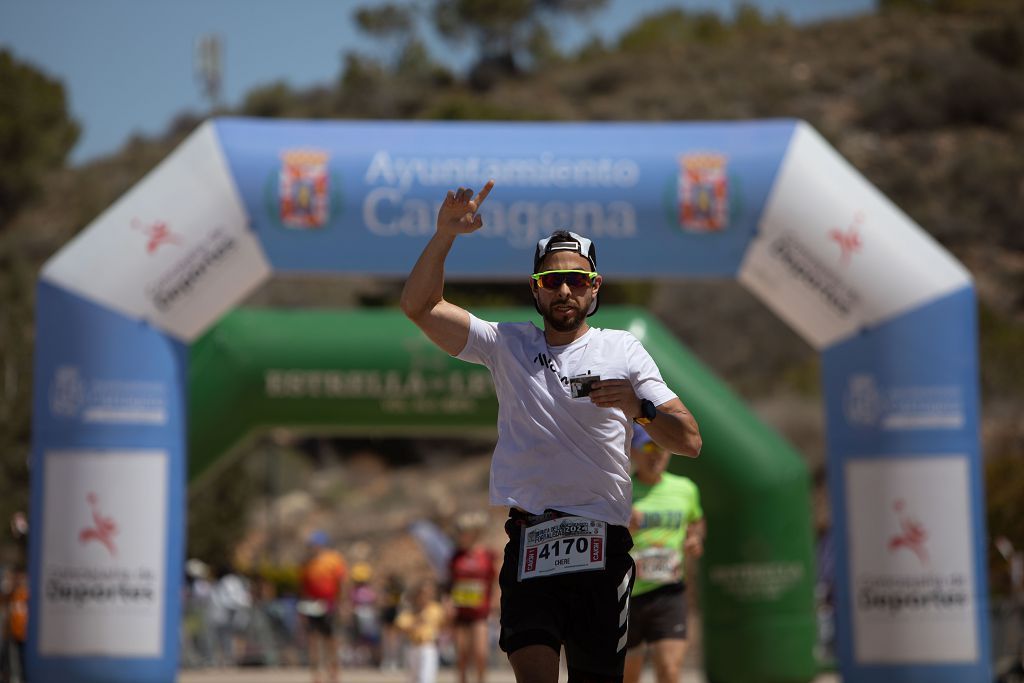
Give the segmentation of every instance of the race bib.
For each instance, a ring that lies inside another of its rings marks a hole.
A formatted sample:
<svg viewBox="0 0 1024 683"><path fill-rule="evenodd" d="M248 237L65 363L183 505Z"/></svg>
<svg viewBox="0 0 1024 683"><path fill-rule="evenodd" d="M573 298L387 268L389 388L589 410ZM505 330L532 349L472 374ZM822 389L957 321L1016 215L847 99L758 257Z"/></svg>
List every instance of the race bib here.
<svg viewBox="0 0 1024 683"><path fill-rule="evenodd" d="M651 547L638 552L634 556L638 580L659 583L673 583L679 581L681 577L680 570L680 555L675 549L667 547Z"/></svg>
<svg viewBox="0 0 1024 683"><path fill-rule="evenodd" d="M522 534L518 572L519 581L538 577L603 569L606 563L606 546L607 530L605 522L579 517L560 517L525 528Z"/></svg>
<svg viewBox="0 0 1024 683"><path fill-rule="evenodd" d="M454 606L458 608L476 608L480 607L484 604L486 592L486 583L480 579L460 579L454 583L451 594Z"/></svg>

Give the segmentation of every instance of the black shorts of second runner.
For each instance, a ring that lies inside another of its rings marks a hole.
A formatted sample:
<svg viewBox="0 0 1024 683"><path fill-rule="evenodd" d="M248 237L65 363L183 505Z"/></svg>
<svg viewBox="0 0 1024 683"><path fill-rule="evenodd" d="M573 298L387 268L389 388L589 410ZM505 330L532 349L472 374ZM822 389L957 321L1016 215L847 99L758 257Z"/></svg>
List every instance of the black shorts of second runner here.
<svg viewBox="0 0 1024 683"><path fill-rule="evenodd" d="M509 654L529 645L545 645L557 651L564 645L571 682L576 672L607 680L620 680L623 674L626 637L626 619L629 609L629 598L635 574L634 562L628 552L632 545L631 535L626 527L608 525L606 564L605 570L577 572L518 581L518 559L526 515L514 509L504 527L509 537L499 578L501 601L499 646Z"/></svg>
<svg viewBox="0 0 1024 683"><path fill-rule="evenodd" d="M326 614L315 616L307 616L306 619L310 631L317 633L326 637L330 637L334 634L335 628L335 622L333 610L329 610Z"/></svg>
<svg viewBox="0 0 1024 683"><path fill-rule="evenodd" d="M687 636L687 603L685 593L685 585L680 582L659 587L641 595L632 597L630 609L627 649L631 649L643 644L669 639L685 640Z"/></svg>

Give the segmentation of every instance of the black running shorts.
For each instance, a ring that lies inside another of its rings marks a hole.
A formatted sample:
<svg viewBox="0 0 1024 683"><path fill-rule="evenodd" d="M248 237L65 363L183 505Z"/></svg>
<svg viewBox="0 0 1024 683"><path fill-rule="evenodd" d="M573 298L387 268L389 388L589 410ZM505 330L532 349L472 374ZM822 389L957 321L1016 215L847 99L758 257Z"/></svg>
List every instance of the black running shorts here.
<svg viewBox="0 0 1024 683"><path fill-rule="evenodd" d="M546 645L557 651L564 645L571 680L574 672L593 679L622 679L624 664L629 598L635 575L634 563L628 552L633 544L627 527L607 525L607 548L605 569L534 578L519 582L517 572L522 530L532 521L531 516L514 509L504 527L509 537L499 578L501 590L500 648L508 654L529 645ZM552 516L567 516L552 510Z"/></svg>
<svg viewBox="0 0 1024 683"><path fill-rule="evenodd" d="M335 622L333 610L323 615L313 616L306 616L308 627L311 631L327 637L333 636L335 628Z"/></svg>
<svg viewBox="0 0 1024 683"><path fill-rule="evenodd" d="M673 639L685 640L687 636L687 607L684 584L676 583L660 587L631 599L627 645L628 650L645 643L652 643L660 640Z"/></svg>

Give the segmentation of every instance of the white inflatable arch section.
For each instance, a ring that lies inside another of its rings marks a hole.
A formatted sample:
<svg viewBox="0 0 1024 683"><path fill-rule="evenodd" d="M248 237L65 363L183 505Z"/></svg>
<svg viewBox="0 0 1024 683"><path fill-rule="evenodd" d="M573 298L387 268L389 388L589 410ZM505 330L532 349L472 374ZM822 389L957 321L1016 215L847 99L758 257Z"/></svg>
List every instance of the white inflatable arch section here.
<svg viewBox="0 0 1024 683"><path fill-rule="evenodd" d="M831 498L837 547L838 655L845 682L987 683L990 679L982 491L980 468L975 297L969 272L802 122L785 120L714 123L527 123L321 122L224 119L204 123L171 155L44 265L38 287L30 556L31 592L29 658L33 681L169 682L176 679L185 497L185 384L188 344L275 272L359 273L403 278L430 236L438 202L449 187L498 182L484 209L486 229L459 241L446 266L450 278L522 279L537 238L563 226L594 238L603 275L611 279L735 277L822 354Z"/></svg>

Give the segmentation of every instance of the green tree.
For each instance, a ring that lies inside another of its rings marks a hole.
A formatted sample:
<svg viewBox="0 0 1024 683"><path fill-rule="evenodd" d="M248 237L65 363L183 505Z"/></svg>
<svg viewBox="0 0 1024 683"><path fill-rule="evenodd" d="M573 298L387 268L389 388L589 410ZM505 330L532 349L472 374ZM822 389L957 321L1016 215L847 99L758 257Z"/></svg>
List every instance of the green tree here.
<svg viewBox="0 0 1024 683"><path fill-rule="evenodd" d="M414 19L412 7L399 4L388 3L384 5L360 8L356 11L355 18L357 24L364 32L377 37L388 37L397 34L407 34L413 29Z"/></svg>
<svg viewBox="0 0 1024 683"><path fill-rule="evenodd" d="M542 25L537 25L530 35L526 46L531 62L534 67L549 65L561 61L561 56L557 48L552 32L549 27Z"/></svg>
<svg viewBox="0 0 1024 683"><path fill-rule="evenodd" d="M569 18L581 16L605 5L607 0L436 0L434 12L434 21L439 32L448 39L457 42L472 41L478 49L478 65L506 61L513 63L527 52L538 28L543 26L549 31L557 32L557 26Z"/></svg>
<svg viewBox="0 0 1024 683"><path fill-rule="evenodd" d="M5 529L12 514L17 511L28 512L29 484L28 468L32 396L32 375L33 313L34 300L33 287L36 268L9 239L0 238L0 523ZM6 546L10 535L4 532L0 538L0 546ZM0 561L10 561L10 557L0 556Z"/></svg>
<svg viewBox="0 0 1024 683"><path fill-rule="evenodd" d="M0 158L3 162L0 166L0 229L9 224L13 216L39 194L45 173L63 164L67 155L79 136L79 126L69 115L63 86L31 66L20 62L7 50L0 50Z"/></svg>
<svg viewBox="0 0 1024 683"><path fill-rule="evenodd" d="M733 29L713 12L690 13L678 10L669 10L645 18L623 34L619 42L620 49L626 52L656 52L672 46L679 46L689 44L719 44L728 40ZM739 16L748 30L753 19L749 12L744 12Z"/></svg>
<svg viewBox="0 0 1024 683"><path fill-rule="evenodd" d="M355 14L355 20L360 29L386 48L386 55L381 61L377 73L373 73L374 64L349 54L341 88L350 90L353 80L365 80L369 76L376 91L396 90L384 98L404 116L415 115L419 108L417 101L425 98L422 89L450 84L453 79L443 66L435 62L419 34L418 27L424 18L417 4L388 3L358 9ZM348 70L354 68L361 69L354 79L349 77Z"/></svg>
<svg viewBox="0 0 1024 683"><path fill-rule="evenodd" d="M416 30L416 11L414 6L394 3L389 3L381 5L359 8L355 14L355 21L361 30L386 46L389 54L393 56L391 61L396 63L402 60L404 56L417 51L419 47Z"/></svg>
<svg viewBox="0 0 1024 683"><path fill-rule="evenodd" d="M242 107L242 113L247 116L253 116L271 118L281 118L294 114L299 98L285 81L277 81L270 84L252 89L246 94Z"/></svg>
<svg viewBox="0 0 1024 683"><path fill-rule="evenodd" d="M431 64L415 69L410 69L410 56L426 58L427 54L418 38L416 27L422 21L432 22L436 30L449 42L476 46L476 61L470 72L470 84L484 90L501 77L555 61L558 56L551 36L557 34L559 25L570 18L581 16L605 5L608 0L433 0L433 3L389 3L358 8L354 16L357 24L362 31L379 40L391 42L390 54L397 55L395 68L408 73L415 71L440 75L440 67Z"/></svg>
<svg viewBox="0 0 1024 683"><path fill-rule="evenodd" d="M1014 4L1005 0L880 0L879 9L883 11L894 10L910 10L924 12L951 13L978 13L1001 12Z"/></svg>

